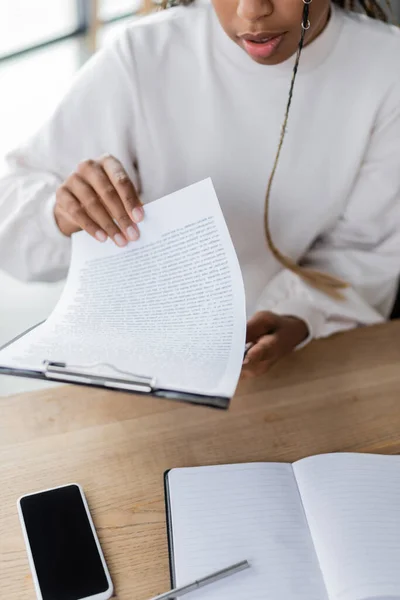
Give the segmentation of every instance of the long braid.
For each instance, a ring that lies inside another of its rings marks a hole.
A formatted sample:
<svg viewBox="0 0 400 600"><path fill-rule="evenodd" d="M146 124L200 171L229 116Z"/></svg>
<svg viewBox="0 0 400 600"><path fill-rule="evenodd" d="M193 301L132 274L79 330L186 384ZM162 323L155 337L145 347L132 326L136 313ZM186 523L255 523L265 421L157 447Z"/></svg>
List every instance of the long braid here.
<svg viewBox="0 0 400 600"><path fill-rule="evenodd" d="M389 13L388 15L377 0L355 0L332 0L332 2L342 8L349 10L356 10L356 6L357 2L360 7L369 17L386 22L390 21L388 20L394 21L393 9L391 4L391 0L384 0Z"/></svg>
<svg viewBox="0 0 400 600"><path fill-rule="evenodd" d="M389 13L389 18L392 24L396 22L396 16L395 16L391 0L385 0L385 2L387 9Z"/></svg>
<svg viewBox="0 0 400 600"><path fill-rule="evenodd" d="M300 265L282 253L274 243L270 229L269 214L271 191L285 137L295 82L299 65L301 53L304 45L306 32L310 25L308 18L309 14L309 5L312 0L303 0L304 6L301 28L301 35L296 57L283 124L273 167L268 183L265 200L264 221L264 225L266 240L269 248L275 258L285 267L295 273L311 286L325 293L335 299L343 299L343 289L348 287L349 284L341 279ZM387 22L388 18L387 16L376 0L359 0L362 7L368 16ZM337 4L342 7L347 9L354 10L354 0L332 0Z"/></svg>
<svg viewBox="0 0 400 600"><path fill-rule="evenodd" d="M342 280L327 274L303 267L285 255L278 249L273 240L270 228L269 213L272 186L278 165L285 137L293 95L294 87L300 61L301 54L304 44L306 33L310 26L308 18L309 14L309 5L312 0L307 0L304 6L301 28L301 35L292 76L287 104L276 155L268 183L265 200L264 219L264 225L266 240L269 248L275 258L285 267L298 275L309 284L327 293L331 296L337 298L342 297L340 290L347 287L347 283Z"/></svg>
<svg viewBox="0 0 400 600"><path fill-rule="evenodd" d="M266 191L264 215L264 227L267 244L271 252L278 262L288 269L295 273L311 286L325 293L335 299L343 299L343 289L348 287L348 283L334 276L301 266L281 252L274 243L270 229L269 214L271 192L285 138L296 78L299 66L301 54L305 41L306 33L310 26L309 17L309 10L312 0L303 0L304 4L300 40L297 51L282 128L275 158ZM390 20L377 0L358 0L360 7L369 17L387 22ZM161 0L161 8L168 8L172 6L191 4L195 0ZM355 0L332 0L333 3L346 10L355 10ZM390 0L384 0L390 12L393 13Z"/></svg>
<svg viewBox="0 0 400 600"><path fill-rule="evenodd" d="M372 0L359 0L360 4L364 11L369 17L381 20L386 22L388 21L388 17L385 12L380 5L376 2Z"/></svg>
<svg viewBox="0 0 400 600"><path fill-rule="evenodd" d="M304 6L301 28L301 36L296 56L285 114L277 150L272 170L269 179L265 198L264 225L266 240L269 248L276 259L285 267L299 275L301 278L311 285L328 293L336 298L341 297L340 290L348 286L345 282L330 275L300 266L290 258L285 255L278 249L273 240L270 227L269 214L270 202L272 186L278 165L285 137L294 88L302 51L304 44L306 32L310 28L310 23L308 19L310 1L304 4Z"/></svg>

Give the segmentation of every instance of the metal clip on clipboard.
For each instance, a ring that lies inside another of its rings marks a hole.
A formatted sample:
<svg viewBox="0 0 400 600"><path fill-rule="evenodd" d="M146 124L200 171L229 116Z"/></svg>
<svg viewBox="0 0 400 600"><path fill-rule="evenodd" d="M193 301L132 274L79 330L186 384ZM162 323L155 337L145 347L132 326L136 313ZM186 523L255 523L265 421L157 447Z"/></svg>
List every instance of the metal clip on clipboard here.
<svg viewBox="0 0 400 600"><path fill-rule="evenodd" d="M146 393L153 393L156 389L156 379L154 378L136 375L130 373L126 373L131 379L124 378L100 376L101 375L80 372L72 369L80 367L70 367L65 363L58 362L44 361L44 368L43 372L46 378L50 380L59 380L65 382L77 383L121 390ZM81 365L81 368L93 368L93 367ZM117 371L112 365L106 365Z"/></svg>
<svg viewBox="0 0 400 600"><path fill-rule="evenodd" d="M154 396L160 398L178 401L220 409L228 409L230 404L230 396L210 395L182 390L168 389L162 387L155 377L142 376L120 370L112 364L100 363L89 365L73 365L58 361L44 360L39 367L32 368L26 367L4 366L0 365L0 375L16 376L35 379L52 381L97 387ZM85 371L101 366L105 366L123 377L99 375ZM4 349L34 329L36 327L32 327L3 346L0 350Z"/></svg>

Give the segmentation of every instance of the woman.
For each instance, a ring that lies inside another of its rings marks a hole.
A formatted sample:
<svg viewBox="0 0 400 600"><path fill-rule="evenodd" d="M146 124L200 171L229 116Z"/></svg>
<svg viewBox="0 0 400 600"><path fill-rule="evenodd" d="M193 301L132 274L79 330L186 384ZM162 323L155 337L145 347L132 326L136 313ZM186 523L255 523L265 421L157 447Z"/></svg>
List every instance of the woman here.
<svg viewBox="0 0 400 600"><path fill-rule="evenodd" d="M79 73L54 115L28 143L8 156L9 171L0 182L0 267L26 280L53 280L65 276L69 261L71 233L83 229L101 242L110 237L119 247L139 237L144 204L211 175L241 264L246 291L249 320L247 337L252 346L245 361L244 374L262 374L279 358L309 340L359 325L380 322L389 314L400 268L400 39L398 30L378 21L386 16L373 0L361 1L369 18L342 9L343 0L229 0L186 0L184 4L131 24L111 46L97 54Z"/></svg>

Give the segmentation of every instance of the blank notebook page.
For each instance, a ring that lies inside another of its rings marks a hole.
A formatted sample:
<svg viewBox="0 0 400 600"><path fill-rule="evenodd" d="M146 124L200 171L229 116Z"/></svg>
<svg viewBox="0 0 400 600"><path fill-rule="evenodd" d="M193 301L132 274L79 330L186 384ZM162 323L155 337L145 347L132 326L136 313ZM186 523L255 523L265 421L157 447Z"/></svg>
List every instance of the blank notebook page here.
<svg viewBox="0 0 400 600"><path fill-rule="evenodd" d="M271 463L176 469L169 472L169 483L173 538L176 584L181 585L246 559L251 563L251 568L194 592L197 600L327 600L326 591L300 499L292 467L288 465Z"/></svg>
<svg viewBox="0 0 400 600"><path fill-rule="evenodd" d="M372 598L400 598L400 457L358 454L333 454L307 458L295 464L294 468L305 509L329 595L331 600L360 600Z"/></svg>

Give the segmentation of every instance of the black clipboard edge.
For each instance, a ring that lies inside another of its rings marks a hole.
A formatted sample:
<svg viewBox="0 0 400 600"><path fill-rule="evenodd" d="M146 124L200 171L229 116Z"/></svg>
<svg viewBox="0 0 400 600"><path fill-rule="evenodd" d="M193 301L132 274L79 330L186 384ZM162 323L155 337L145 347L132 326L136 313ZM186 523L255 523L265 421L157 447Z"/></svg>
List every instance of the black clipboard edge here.
<svg viewBox="0 0 400 600"><path fill-rule="evenodd" d="M216 397L191 393L182 392L178 390L154 389L152 392L134 391L123 389L109 385L106 386L93 383L75 382L60 378L54 378L47 376L41 371L12 368L0 366L0 375L6 375L33 379L51 382L82 386L100 389L149 397L154 397L188 403L198 406L202 406L222 410L228 410L231 400L227 397Z"/></svg>
<svg viewBox="0 0 400 600"><path fill-rule="evenodd" d="M213 396L184 392L177 390L170 390L157 388L151 392L132 391L110 386L104 386L92 383L74 382L67 379L55 378L45 375L42 371L38 371L27 369L12 368L0 366L0 375L6 375L52 382L91 387L115 391L121 393L129 393L137 395L149 396L183 402L198 406L208 407L223 410L227 410L230 405L230 398L226 397ZM44 322L43 321L26 330L1 347L0 351L9 346L33 330Z"/></svg>
<svg viewBox="0 0 400 600"><path fill-rule="evenodd" d="M171 469L164 472L164 494L165 500L166 520L167 536L169 559L169 567L171 587L172 589L176 587L175 567L174 552L173 536L172 521L171 502L169 484L169 474Z"/></svg>

